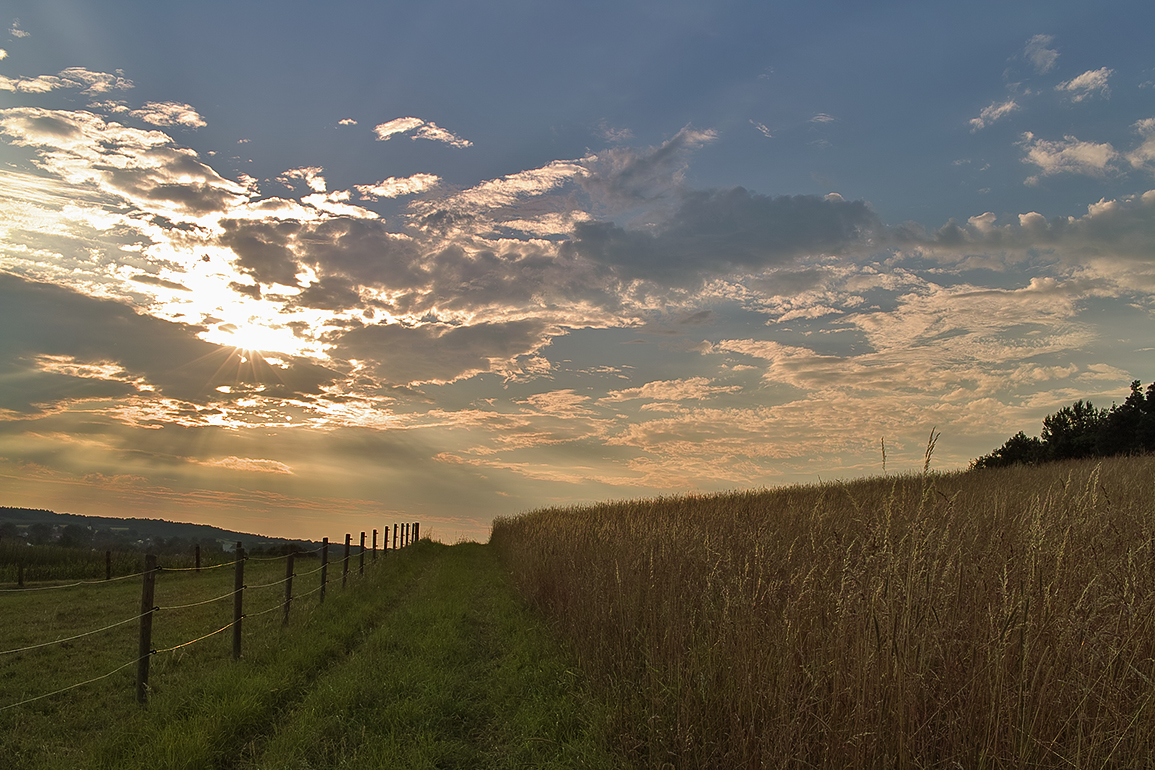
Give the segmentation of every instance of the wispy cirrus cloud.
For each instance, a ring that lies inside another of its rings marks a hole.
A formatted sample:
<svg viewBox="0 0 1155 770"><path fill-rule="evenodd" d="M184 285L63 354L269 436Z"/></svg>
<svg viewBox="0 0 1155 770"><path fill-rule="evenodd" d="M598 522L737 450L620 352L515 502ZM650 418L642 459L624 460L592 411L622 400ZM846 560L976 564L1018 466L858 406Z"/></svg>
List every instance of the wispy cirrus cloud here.
<svg viewBox="0 0 1155 770"><path fill-rule="evenodd" d="M1062 83L1055 87L1055 90L1069 93L1072 101L1079 102L1093 96L1109 97L1110 93L1108 81L1115 70L1103 67L1097 70L1090 70L1068 81Z"/></svg>
<svg viewBox="0 0 1155 770"><path fill-rule="evenodd" d="M983 109L978 118L970 119L971 133L974 133L997 121L1018 109L1019 105L1012 98L1003 102L993 102L987 107Z"/></svg>
<svg viewBox="0 0 1155 770"><path fill-rule="evenodd" d="M420 173L411 176L402 178L390 177L380 182L373 184L354 185L354 187L364 199L373 200L377 198L391 198L422 193L436 187L442 180L434 174Z"/></svg>
<svg viewBox="0 0 1155 770"><path fill-rule="evenodd" d="M1038 74L1044 74L1053 70L1059 57L1058 51L1049 47L1054 42L1054 36L1039 34L1031 38L1027 43L1024 49L1024 56Z"/></svg>

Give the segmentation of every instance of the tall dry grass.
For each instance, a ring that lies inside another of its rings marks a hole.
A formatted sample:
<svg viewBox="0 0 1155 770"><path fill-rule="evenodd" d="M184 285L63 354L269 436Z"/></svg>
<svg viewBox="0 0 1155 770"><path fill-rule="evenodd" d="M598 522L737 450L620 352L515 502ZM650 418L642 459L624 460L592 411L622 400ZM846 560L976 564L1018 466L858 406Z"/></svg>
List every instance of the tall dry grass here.
<svg viewBox="0 0 1155 770"><path fill-rule="evenodd" d="M1155 741L1155 458L1132 458L952 474L911 475L725 495L680 497L543 510L495 522L491 537L524 594L569 638L587 673L616 706L614 727L619 751L638 765L653 767L1151 767Z"/></svg>

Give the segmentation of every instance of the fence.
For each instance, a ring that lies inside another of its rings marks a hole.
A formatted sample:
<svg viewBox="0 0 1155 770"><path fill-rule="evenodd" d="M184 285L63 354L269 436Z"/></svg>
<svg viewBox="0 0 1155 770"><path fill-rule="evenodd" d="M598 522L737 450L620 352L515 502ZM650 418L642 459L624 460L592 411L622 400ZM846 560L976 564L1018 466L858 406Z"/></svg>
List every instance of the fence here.
<svg viewBox="0 0 1155 770"><path fill-rule="evenodd" d="M142 705L148 702L151 659L163 653L174 653L232 629L232 659L240 659L242 654L244 620L280 611L282 628L289 626L292 604L316 593L319 607L325 600L330 560L330 541L325 537L321 546L311 551L291 553L282 556L260 557L246 555L243 544L238 541L233 562L201 567L198 551L194 567L163 567L154 554L145 554L143 572L113 578L108 571L104 580L85 580L56 585L24 586L22 579L16 588L0 589L0 604L6 597L29 596L39 592L73 588L90 589L124 584L135 577L141 580L139 614L96 628L41 642L32 641L0 652L0 662L20 654L57 646L71 648L79 642L136 623L138 628L134 657L104 674L14 702L0 705L2 711L44 699L106 679L132 666L136 666L136 698ZM193 611L201 612L231 598L233 606L231 621L214 629L202 628L191 638L157 649L153 646L155 618L171 613ZM181 584L176 576L195 577L229 567L233 568L232 590L204 596L205 590L214 586L210 583ZM419 523L393 525L393 549L389 548L389 527L385 527L382 553L407 547L419 539ZM245 613L246 596L256 591L277 589L278 600L255 612ZM366 549L366 532L360 532L357 577L364 577L366 552L374 563L378 557L378 532L375 528L370 549ZM284 560L284 577L253 585L246 584L246 562L252 562L261 567L258 578L267 579L278 562ZM171 572L172 588L180 590L172 603L157 601L158 577ZM348 585L352 552L351 536L346 533L342 558L342 589ZM316 587L294 595L294 582L313 575L319 575ZM304 572L295 572L301 558L318 558L319 566ZM115 605L94 607L98 613L117 609ZM4 615L14 621L14 614L6 610Z"/></svg>

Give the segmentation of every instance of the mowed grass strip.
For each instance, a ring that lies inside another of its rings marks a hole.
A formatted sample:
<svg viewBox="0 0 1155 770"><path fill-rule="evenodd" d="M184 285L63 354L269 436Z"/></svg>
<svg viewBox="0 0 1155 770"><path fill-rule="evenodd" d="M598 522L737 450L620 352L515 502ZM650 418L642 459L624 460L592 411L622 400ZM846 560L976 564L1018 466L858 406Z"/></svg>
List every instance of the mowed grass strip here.
<svg viewBox="0 0 1155 770"><path fill-rule="evenodd" d="M450 547L422 543L432 562L392 615L343 662L315 681L304 699L277 725L275 733L261 751L248 754L240 767L253 768L613 768L617 762L605 753L599 731L605 726L604 712L582 694L579 679L544 627L516 597L491 548L474 543Z"/></svg>
<svg viewBox="0 0 1155 770"><path fill-rule="evenodd" d="M0 712L0 768L109 768L548 767L613 766L600 752L596 728L603 723L579 693L576 678L539 622L520 604L488 547L470 544L448 547L424 541L368 567L363 580L351 574L348 589L340 588L340 563L331 564L327 602L318 607L316 593L294 602L291 627L282 630L280 610L245 618L244 658L231 661L231 633L227 631L198 644L152 658L151 704L141 709L134 700L133 666L99 683ZM136 624L61 649L54 647L9 657L3 664L5 703L95 676L134 654ZM139 604L139 585L77 595L72 591L20 595L0 640L14 642L61 635L76 611L85 627ZM158 649L227 623L231 601L157 617ZM163 575L157 602L161 607L214 596L231 587L231 569L199 577ZM271 583L284 563L250 564L245 583ZM252 592L246 614L277 606L275 588ZM315 588L317 574L296 583L297 595ZM298 565L298 575L317 566L307 561Z"/></svg>

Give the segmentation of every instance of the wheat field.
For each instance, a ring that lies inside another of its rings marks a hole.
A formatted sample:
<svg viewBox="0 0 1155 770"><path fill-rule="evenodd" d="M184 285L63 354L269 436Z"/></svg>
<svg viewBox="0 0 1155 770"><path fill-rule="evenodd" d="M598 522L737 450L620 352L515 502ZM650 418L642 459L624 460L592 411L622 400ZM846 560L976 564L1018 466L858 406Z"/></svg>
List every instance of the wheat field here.
<svg viewBox="0 0 1155 770"><path fill-rule="evenodd" d="M610 704L617 751L637 765L651 767L1150 767L1155 740L1155 458L1145 457L944 474L925 473L722 495L677 497L541 510L495 521L491 538L527 600L547 615Z"/></svg>

